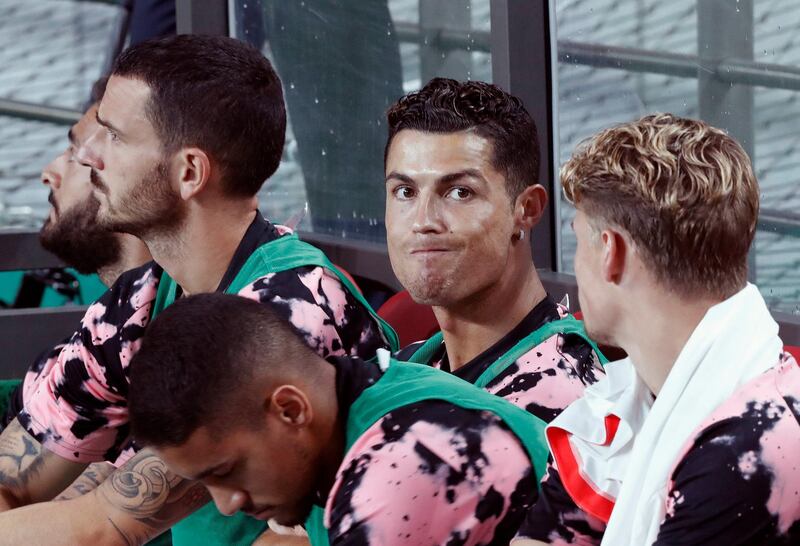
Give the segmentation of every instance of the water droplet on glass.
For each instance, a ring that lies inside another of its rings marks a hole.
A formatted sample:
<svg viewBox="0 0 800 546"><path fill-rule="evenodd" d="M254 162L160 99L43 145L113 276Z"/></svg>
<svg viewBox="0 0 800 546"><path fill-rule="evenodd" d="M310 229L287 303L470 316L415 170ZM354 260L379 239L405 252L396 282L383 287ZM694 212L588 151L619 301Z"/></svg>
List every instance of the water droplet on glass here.
<svg viewBox="0 0 800 546"><path fill-rule="evenodd" d="M321 151L321 155L324 156L328 155L327 154L326 150L323 148Z"/></svg>
<svg viewBox="0 0 800 546"><path fill-rule="evenodd" d="M319 104L319 100L316 96L314 99L314 103L317 104Z"/></svg>

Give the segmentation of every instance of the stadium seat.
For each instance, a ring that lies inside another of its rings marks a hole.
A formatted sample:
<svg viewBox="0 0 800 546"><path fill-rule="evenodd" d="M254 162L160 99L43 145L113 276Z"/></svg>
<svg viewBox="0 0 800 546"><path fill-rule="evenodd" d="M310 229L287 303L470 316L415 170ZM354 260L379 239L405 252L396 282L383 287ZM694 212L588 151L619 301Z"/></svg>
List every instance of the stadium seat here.
<svg viewBox="0 0 800 546"><path fill-rule="evenodd" d="M800 366L800 346L798 346L785 345L784 350L793 356Z"/></svg>
<svg viewBox="0 0 800 546"><path fill-rule="evenodd" d="M439 330L439 327L431 307L414 302L407 290L402 290L391 297L377 310L378 314L394 328L400 338L400 346L404 347L416 341L427 339Z"/></svg>

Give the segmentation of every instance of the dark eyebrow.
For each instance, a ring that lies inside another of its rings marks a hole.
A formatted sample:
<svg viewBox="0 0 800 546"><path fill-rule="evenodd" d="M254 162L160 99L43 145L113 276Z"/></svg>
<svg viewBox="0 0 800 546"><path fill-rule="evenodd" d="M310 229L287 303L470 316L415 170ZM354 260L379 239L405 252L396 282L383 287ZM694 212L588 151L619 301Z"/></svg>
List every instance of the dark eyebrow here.
<svg viewBox="0 0 800 546"><path fill-rule="evenodd" d="M96 120L98 124L102 126L115 132L119 137L124 133L120 130L108 121L102 119L99 114L99 108L95 114Z"/></svg>
<svg viewBox="0 0 800 546"><path fill-rule="evenodd" d="M457 172L447 174L438 179L436 183L443 184L448 184L465 177L469 177L477 180L485 184L488 184L488 182L478 169L465 169ZM414 183L414 179L404 174L393 171L386 176L386 183L393 178L405 183Z"/></svg>
<svg viewBox="0 0 800 546"><path fill-rule="evenodd" d="M385 182L389 182L390 179L396 179L402 182L407 183L413 183L414 181L412 178L404 174L395 171L391 171L386 177Z"/></svg>
<svg viewBox="0 0 800 546"><path fill-rule="evenodd" d="M441 184L446 184L454 182L462 178L467 177L475 179L485 184L488 184L488 182L478 169L464 169L464 170L444 175L437 181Z"/></svg>

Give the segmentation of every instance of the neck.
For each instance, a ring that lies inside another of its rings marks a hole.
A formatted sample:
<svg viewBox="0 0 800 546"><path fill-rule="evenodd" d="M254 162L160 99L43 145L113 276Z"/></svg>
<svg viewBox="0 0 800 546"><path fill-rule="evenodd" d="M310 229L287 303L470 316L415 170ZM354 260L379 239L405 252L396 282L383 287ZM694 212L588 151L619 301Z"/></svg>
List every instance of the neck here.
<svg viewBox="0 0 800 546"><path fill-rule="evenodd" d="M710 307L719 303L719 299L699 297L693 298L684 298L662 287L653 289L628 299L636 304L625 312L625 317L620 320L621 332L617 338L621 347L628 353L639 375L654 395L658 395L678 357L694 331Z"/></svg>
<svg viewBox="0 0 800 546"><path fill-rule="evenodd" d="M145 241L154 259L178 284L186 295L212 292L216 290L229 265L235 251L256 214L251 200L222 203L218 201L213 208L198 204L193 205L181 226L171 233L154 235Z"/></svg>
<svg viewBox="0 0 800 546"><path fill-rule="evenodd" d="M340 409L336 392L336 378L337 368L327 362L322 377L315 384L314 388L319 394L319 399L315 411L317 425L313 433L314 439L318 441L320 446L318 482L316 488L320 500L324 503L326 498L334 484L336 476L345 454L345 423L340 414Z"/></svg>
<svg viewBox="0 0 800 546"><path fill-rule="evenodd" d="M144 242L132 235L121 233L117 235L120 247L119 259L115 262L98 270L98 275L103 283L109 287L114 284L119 276L126 271L136 268L151 260L152 258Z"/></svg>
<svg viewBox="0 0 800 546"><path fill-rule="evenodd" d="M529 260L529 265L517 274L507 275L498 283L470 297L468 301L462 302L455 306L433 308L435 314L442 331L450 368L454 372L503 338L529 314L534 307L546 297L546 293L533 265Z"/></svg>

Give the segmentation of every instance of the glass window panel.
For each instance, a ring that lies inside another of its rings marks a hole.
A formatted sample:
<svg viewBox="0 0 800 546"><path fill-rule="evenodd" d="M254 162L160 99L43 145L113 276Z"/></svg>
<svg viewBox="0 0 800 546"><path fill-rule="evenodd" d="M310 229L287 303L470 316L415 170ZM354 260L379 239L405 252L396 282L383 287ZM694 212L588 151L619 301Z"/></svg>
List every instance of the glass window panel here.
<svg viewBox="0 0 800 546"><path fill-rule="evenodd" d="M273 63L283 80L289 115L289 128L282 163L277 173L266 183L261 195L261 209L272 219L282 223L309 204L309 210L300 228L347 238L379 242L385 240L384 214L383 153L386 137L385 110L404 93L417 89L434 76L491 81L491 62L488 48L489 0L361 0L357 2L322 0L231 0L231 34L258 46Z"/></svg>
<svg viewBox="0 0 800 546"><path fill-rule="evenodd" d="M21 0L3 0L0 6L0 126L0 227L17 227L38 228L48 211L47 190L39 181L42 168L66 147L67 122L63 125L23 118L13 112L14 104L19 102L54 107L79 112L87 101L93 83L108 64L108 56L118 36L118 27L122 10L112 1L38 0L34 2Z"/></svg>
<svg viewBox="0 0 800 546"><path fill-rule="evenodd" d="M564 163L579 142L602 128L655 112L670 112L678 115L703 119L726 130L743 144L752 157L762 194L760 222L751 257L751 273L772 309L800 313L800 183L800 134L795 127L800 116L800 74L795 68L800 62L800 13L792 0L761 2L753 0L676 0L668 3L655 0L555 0L558 67L557 137L560 163ZM560 269L572 273L575 239L569 225L575 211L562 197L558 200ZM748 67L762 79L750 80L737 67Z"/></svg>

